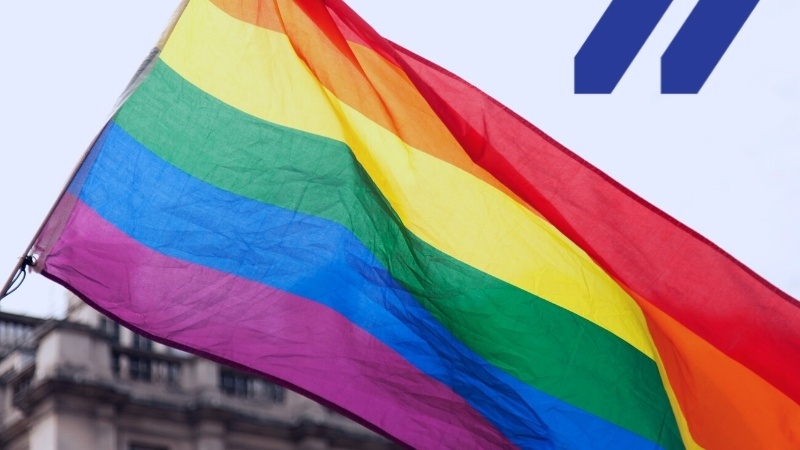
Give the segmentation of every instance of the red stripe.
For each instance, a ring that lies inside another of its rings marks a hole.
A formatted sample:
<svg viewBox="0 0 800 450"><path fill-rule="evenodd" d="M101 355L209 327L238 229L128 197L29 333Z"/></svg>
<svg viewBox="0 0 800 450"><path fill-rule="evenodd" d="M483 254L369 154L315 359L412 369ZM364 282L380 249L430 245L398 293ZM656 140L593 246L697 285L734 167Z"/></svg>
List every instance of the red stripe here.
<svg viewBox="0 0 800 450"><path fill-rule="evenodd" d="M102 299L102 311L157 340L229 364L250 369L321 401L332 407L339 405L348 416L370 422L372 428L414 448L500 447L513 448L512 444L452 390L421 372L380 341L331 309L314 302L258 283L160 254L140 244L115 228L78 200L61 236L45 262L44 273L87 299ZM67 202L75 202L74 196L67 193Z"/></svg>
<svg viewBox="0 0 800 450"><path fill-rule="evenodd" d="M796 401L800 403L800 379L795 374L800 356L800 303L767 282L706 239L629 191L526 121L458 77L404 49L383 39L340 0L325 0L328 7L338 17L340 26L351 28L349 34L402 68L470 156L533 207L596 260L604 269L659 308L723 352L760 375Z"/></svg>

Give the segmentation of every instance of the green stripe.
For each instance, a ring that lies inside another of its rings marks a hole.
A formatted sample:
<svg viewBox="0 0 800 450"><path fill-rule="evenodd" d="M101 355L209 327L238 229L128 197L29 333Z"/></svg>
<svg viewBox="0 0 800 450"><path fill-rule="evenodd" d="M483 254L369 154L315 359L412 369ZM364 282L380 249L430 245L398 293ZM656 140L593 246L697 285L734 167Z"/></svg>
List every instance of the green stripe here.
<svg viewBox="0 0 800 450"><path fill-rule="evenodd" d="M654 361L608 331L568 311L465 264L437 250L408 231L344 143L272 124L227 106L185 81L160 60L150 75L118 113L115 122L153 152L194 177L241 196L334 221L348 228L411 294L459 339L488 361L534 387L669 448L682 448L678 429Z"/></svg>

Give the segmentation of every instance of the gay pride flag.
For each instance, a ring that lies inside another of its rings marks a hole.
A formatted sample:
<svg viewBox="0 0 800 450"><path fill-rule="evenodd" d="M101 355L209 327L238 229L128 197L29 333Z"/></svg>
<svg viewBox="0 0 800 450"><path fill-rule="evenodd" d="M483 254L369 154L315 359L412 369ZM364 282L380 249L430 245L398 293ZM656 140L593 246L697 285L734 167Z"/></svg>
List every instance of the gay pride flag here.
<svg viewBox="0 0 800 450"><path fill-rule="evenodd" d="M382 38L340 0L191 0L96 142L36 243L37 269L135 330L169 344L262 374L318 399L394 439L415 448L658 448L775 449L800 447L800 305L710 243L614 182L533 126L454 75Z"/></svg>

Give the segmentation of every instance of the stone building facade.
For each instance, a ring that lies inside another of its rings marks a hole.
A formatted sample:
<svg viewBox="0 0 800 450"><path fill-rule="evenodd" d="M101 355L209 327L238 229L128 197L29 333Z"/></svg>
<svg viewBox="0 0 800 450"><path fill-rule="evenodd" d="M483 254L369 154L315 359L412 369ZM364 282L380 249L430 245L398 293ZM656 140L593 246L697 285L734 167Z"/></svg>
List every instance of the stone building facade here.
<svg viewBox="0 0 800 450"><path fill-rule="evenodd" d="M357 424L302 396L253 376L158 344L117 325L76 299L72 299L66 320L44 320L0 312L0 449L13 450L294 450L388 449L396 446Z"/></svg>

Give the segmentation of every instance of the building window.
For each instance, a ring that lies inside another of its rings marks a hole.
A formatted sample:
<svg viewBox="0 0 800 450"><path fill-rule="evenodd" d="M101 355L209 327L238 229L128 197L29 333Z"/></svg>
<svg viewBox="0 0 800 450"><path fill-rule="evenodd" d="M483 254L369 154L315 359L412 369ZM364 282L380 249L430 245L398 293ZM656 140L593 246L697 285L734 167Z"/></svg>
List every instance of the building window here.
<svg viewBox="0 0 800 450"><path fill-rule="evenodd" d="M267 394L270 400L276 403L283 403L285 396L285 390L283 387L270 383L265 383L267 388Z"/></svg>
<svg viewBox="0 0 800 450"><path fill-rule="evenodd" d="M22 377L17 381L13 384L12 389L13 400L14 404L17 404L21 398L27 394L30 391L33 379L33 372L30 373Z"/></svg>
<svg viewBox="0 0 800 450"><path fill-rule="evenodd" d="M140 350L152 351L153 343L152 341L138 334L133 334L133 348Z"/></svg>
<svg viewBox="0 0 800 450"><path fill-rule="evenodd" d="M111 368L112 372L114 375L119 376L121 370L120 355L118 352L114 351L113 353L112 351L111 364Z"/></svg>
<svg viewBox="0 0 800 450"><path fill-rule="evenodd" d="M173 385L178 385L180 382L180 369L181 367L179 363L169 362L167 365L167 373L166 375L167 379L167 383Z"/></svg>
<svg viewBox="0 0 800 450"><path fill-rule="evenodd" d="M220 373L220 388L222 392L230 396L241 397L249 397L252 391L252 384L250 378L246 375L228 370L222 369Z"/></svg>
<svg viewBox="0 0 800 450"><path fill-rule="evenodd" d="M101 317L100 322L100 330L115 344L119 344L120 338L120 325L112 320L106 317Z"/></svg>
<svg viewBox="0 0 800 450"><path fill-rule="evenodd" d="M229 396L234 397L246 398L256 400L265 400L275 403L283 403L285 396L285 392L284 388L268 382L260 378L252 376L226 368L220 368L219 385L220 391Z"/></svg>
<svg viewBox="0 0 800 450"><path fill-rule="evenodd" d="M150 359L130 355L129 359L130 368L129 373L131 380L152 381L152 365Z"/></svg>

